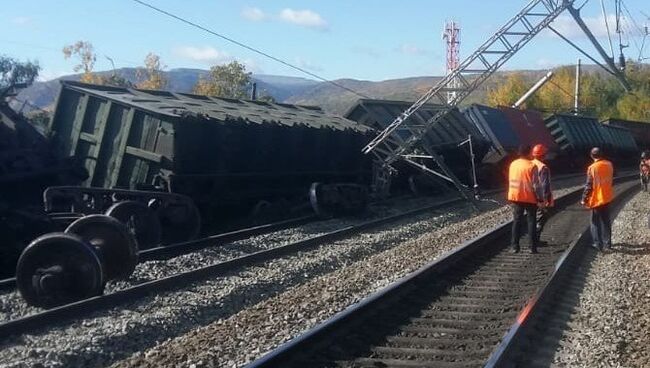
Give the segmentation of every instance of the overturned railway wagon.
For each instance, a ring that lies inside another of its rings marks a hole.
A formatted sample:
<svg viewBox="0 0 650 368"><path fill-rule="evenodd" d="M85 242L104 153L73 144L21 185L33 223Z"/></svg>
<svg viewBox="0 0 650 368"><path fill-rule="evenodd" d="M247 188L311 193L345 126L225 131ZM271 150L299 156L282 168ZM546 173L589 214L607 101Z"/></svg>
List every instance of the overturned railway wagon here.
<svg viewBox="0 0 650 368"><path fill-rule="evenodd" d="M16 261L26 244L33 239L33 234L50 230L46 225L36 220L42 213L42 193L45 188L51 185L76 184L85 178L83 170L77 170L72 160L59 160L52 152L48 141L25 117L15 111L7 104L0 101L0 240L0 279L12 275Z"/></svg>
<svg viewBox="0 0 650 368"><path fill-rule="evenodd" d="M566 114L555 114L545 120L547 126L561 150L567 164L571 164L575 167L580 168L590 161L588 156L590 148L597 146L603 148L607 156L619 162L626 162L637 155L638 148L630 131L624 128L603 125L595 118L586 116Z"/></svg>
<svg viewBox="0 0 650 368"><path fill-rule="evenodd" d="M613 126L628 129L632 134L637 146L641 150L646 150L650 149L650 122L634 121L614 118L610 118L602 122L605 126Z"/></svg>
<svg viewBox="0 0 650 368"><path fill-rule="evenodd" d="M369 139L370 129L347 119L327 114L317 107L211 97L161 91L148 91L64 81L50 126L55 146L60 154L82 159L89 175L84 185L94 187L155 190L163 190L192 197L207 224L249 212L261 204L290 203L298 197L306 199L312 182L366 182L370 175L370 160L359 152Z"/></svg>
<svg viewBox="0 0 650 368"><path fill-rule="evenodd" d="M445 162L465 184L471 184L471 159L468 145L459 146L460 143L466 141L471 135L476 164L480 163L489 148L490 144L472 123L467 120L457 109L453 109L447 116L429 129L423 139L423 144L434 149L443 156ZM400 101L365 99L361 99L344 114L345 118L352 120L379 131L383 130L412 105L412 102ZM421 125L430 119L441 107L431 104L425 104L409 117L409 125ZM409 167L402 167L400 171L404 171L407 175L401 175L399 179L407 179L412 190L417 191L414 187L414 179L419 182L429 180L419 176L419 172Z"/></svg>

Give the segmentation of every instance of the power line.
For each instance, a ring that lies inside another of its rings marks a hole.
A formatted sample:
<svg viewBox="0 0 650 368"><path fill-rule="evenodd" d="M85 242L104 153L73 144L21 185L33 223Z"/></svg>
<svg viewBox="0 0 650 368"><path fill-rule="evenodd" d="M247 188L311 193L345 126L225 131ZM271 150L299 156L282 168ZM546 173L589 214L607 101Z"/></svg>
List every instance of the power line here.
<svg viewBox="0 0 650 368"><path fill-rule="evenodd" d="M173 18L186 24L209 33L236 45L280 63L291 68L299 71L324 82L329 83L340 88L348 91L363 98L371 98L365 95L345 86L320 76L305 69L273 56L267 53L226 36L186 19L159 8L140 0L133 0L133 1L149 8L167 16Z"/></svg>
<svg viewBox="0 0 650 368"><path fill-rule="evenodd" d="M643 30L638 24L635 19L632 15L630 11L628 9L625 3L626 2L621 1L622 6L625 10L628 15L634 26L641 36L643 36L645 32Z"/></svg>
<svg viewBox="0 0 650 368"><path fill-rule="evenodd" d="M558 84L551 80L548 80L548 84L549 83L557 88L562 92L566 94L566 95L570 97L574 97L574 95L572 93L568 92Z"/></svg>

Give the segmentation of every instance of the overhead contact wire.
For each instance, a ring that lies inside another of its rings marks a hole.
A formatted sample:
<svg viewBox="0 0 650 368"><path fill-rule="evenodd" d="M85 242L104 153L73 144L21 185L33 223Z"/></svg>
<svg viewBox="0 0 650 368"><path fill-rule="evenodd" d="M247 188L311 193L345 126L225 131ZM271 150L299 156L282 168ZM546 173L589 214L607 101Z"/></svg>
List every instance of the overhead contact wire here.
<svg viewBox="0 0 650 368"><path fill-rule="evenodd" d="M160 13L196 28L204 31L227 41L241 47L258 54L296 70L322 81L328 83L352 93L363 98L371 98L350 88L320 76L305 69L273 56L265 52L245 44L229 37L207 28L199 24L181 17L140 0L131 0Z"/></svg>

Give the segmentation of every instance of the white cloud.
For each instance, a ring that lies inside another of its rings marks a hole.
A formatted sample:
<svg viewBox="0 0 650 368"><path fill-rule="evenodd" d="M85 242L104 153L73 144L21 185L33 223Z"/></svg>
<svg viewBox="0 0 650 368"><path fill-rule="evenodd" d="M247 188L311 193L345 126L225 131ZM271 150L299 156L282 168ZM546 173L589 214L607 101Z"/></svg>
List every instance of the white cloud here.
<svg viewBox="0 0 650 368"><path fill-rule="evenodd" d="M323 67L319 65L313 63L307 60L300 58L296 58L295 60L295 64L301 68L317 72L323 71Z"/></svg>
<svg viewBox="0 0 650 368"><path fill-rule="evenodd" d="M397 49L398 52L408 55L422 55L427 53L428 51L422 48L415 45L409 44L401 44Z"/></svg>
<svg viewBox="0 0 650 368"><path fill-rule="evenodd" d="M181 57L210 65L220 64L232 61L233 59L230 55L226 53L209 46L200 47L190 46L182 46L174 49L175 54Z"/></svg>
<svg viewBox="0 0 650 368"><path fill-rule="evenodd" d="M10 21L14 24L19 25L25 25L31 22L31 18L23 16L19 16L14 18Z"/></svg>
<svg viewBox="0 0 650 368"><path fill-rule="evenodd" d="M327 22L317 13L310 10L294 10L289 8L285 8L280 13L280 19L286 22L294 24L305 27L321 30L327 30L329 26Z"/></svg>
<svg viewBox="0 0 650 368"><path fill-rule="evenodd" d="M260 9L255 7L247 7L242 10L241 15L244 18L250 21L261 21L267 18L267 14Z"/></svg>
<svg viewBox="0 0 650 368"><path fill-rule="evenodd" d="M581 38L586 37L582 30L571 16L567 15L563 15L556 18L551 24L551 26L564 36L570 39L573 38ZM605 19L602 15L595 17L582 17L583 20L595 37L601 38L602 37L607 37L607 28L605 24ZM614 15L608 15L607 20L612 37L614 36L616 20ZM545 32L547 35L550 34L556 37L558 36L551 32Z"/></svg>

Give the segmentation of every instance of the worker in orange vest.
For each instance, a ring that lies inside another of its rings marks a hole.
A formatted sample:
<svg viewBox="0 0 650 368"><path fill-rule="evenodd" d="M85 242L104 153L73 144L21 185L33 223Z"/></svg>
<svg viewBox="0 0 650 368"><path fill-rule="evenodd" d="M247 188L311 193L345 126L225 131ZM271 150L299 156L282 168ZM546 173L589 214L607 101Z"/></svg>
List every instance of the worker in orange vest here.
<svg viewBox="0 0 650 368"><path fill-rule="evenodd" d="M592 246L600 250L611 248L611 224L609 212L609 205L612 201L614 196L613 183L613 166L611 162L604 159L601 151L598 147L594 147L590 152L591 158L595 161L587 168L587 180L583 194L581 204L592 210L591 222Z"/></svg>
<svg viewBox="0 0 650 368"><path fill-rule="evenodd" d="M641 156L640 164L639 165L641 185L645 193L648 191L648 184L650 177L650 154L648 151L644 151Z"/></svg>
<svg viewBox="0 0 650 368"><path fill-rule="evenodd" d="M525 214L527 219L529 236L531 249L531 253L537 253L536 219L536 215L538 204L543 205L540 187L537 167L528 157L530 150L529 146L521 146L518 151L519 158L513 161L509 167L509 186L507 198L511 203L513 208L513 221L511 245L511 252L516 253L520 251L519 242L521 235L521 226Z"/></svg>
<svg viewBox="0 0 650 368"><path fill-rule="evenodd" d="M536 230L537 242L539 243L540 236L544 225L548 219L548 208L554 206L554 200L551 185L551 175L550 170L544 162L548 149L542 144L538 144L533 147L532 151L533 163L537 167L544 206L541 206L537 211L537 217Z"/></svg>

